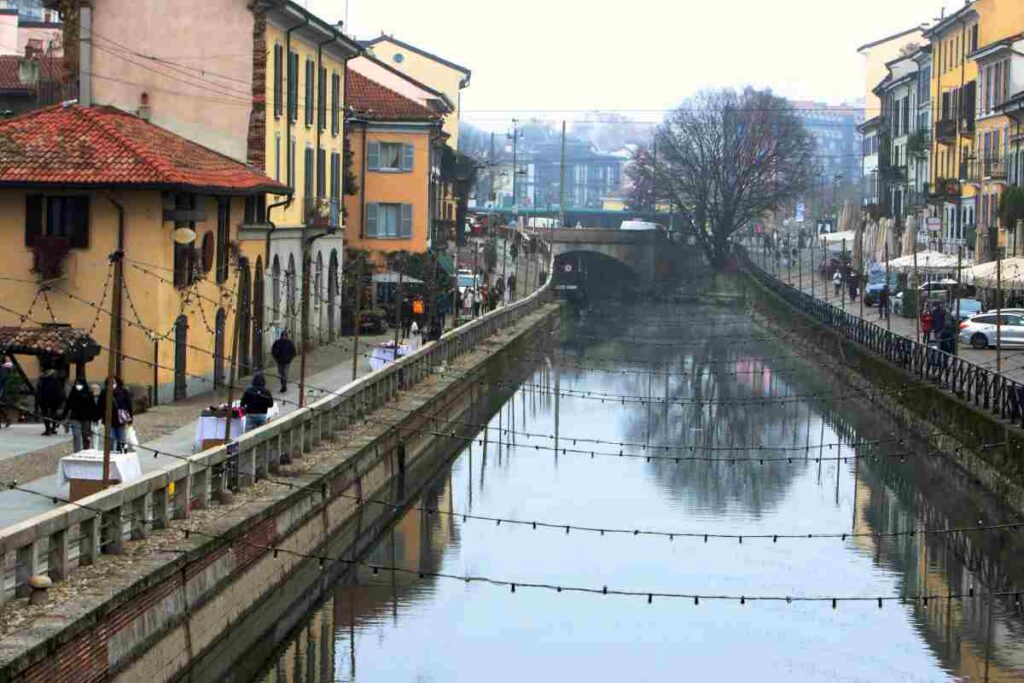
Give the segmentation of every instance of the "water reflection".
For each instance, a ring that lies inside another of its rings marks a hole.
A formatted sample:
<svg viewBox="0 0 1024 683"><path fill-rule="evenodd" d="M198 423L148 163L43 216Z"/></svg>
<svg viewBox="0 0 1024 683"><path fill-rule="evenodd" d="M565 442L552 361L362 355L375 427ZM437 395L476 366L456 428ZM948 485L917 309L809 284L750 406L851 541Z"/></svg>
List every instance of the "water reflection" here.
<svg viewBox="0 0 1024 683"><path fill-rule="evenodd" d="M874 602L843 605L702 603L700 607L679 603L509 590L429 577L435 571L575 585L730 594L909 596L1009 590L1024 585L1024 544L1017 533L1001 532L732 543L571 534L492 524L422 511L428 509L588 525L728 533L833 532L880 533L1001 523L1012 518L998 503L919 443L851 447L851 443L890 438L898 426L873 407L828 397L838 389L826 373L771 343L729 345L716 325L739 341L765 331L741 316L692 306L614 309L583 327L589 335L608 329L680 339L678 349L629 341L562 346L490 422L494 428L465 450L374 548L366 561L415 573L361 570L349 577L268 662L262 681L460 681L577 678L596 680L1024 680L1024 621L1014 599L908 600L878 609ZM753 463L670 462L583 457L550 450L550 440L526 437L525 431L556 435L566 447L574 436L678 447L765 446L759 451L733 453ZM567 387L636 396L719 401L713 404L614 404L557 395ZM871 450L913 452L905 458L864 458ZM759 458L792 453L793 462L759 463ZM773 396L820 396L781 404Z"/></svg>

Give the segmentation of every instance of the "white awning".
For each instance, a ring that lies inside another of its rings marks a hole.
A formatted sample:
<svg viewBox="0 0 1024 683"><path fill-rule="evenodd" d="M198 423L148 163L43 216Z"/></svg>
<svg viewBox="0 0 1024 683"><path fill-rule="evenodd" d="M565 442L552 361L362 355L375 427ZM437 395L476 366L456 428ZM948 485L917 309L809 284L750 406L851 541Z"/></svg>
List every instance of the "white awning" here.
<svg viewBox="0 0 1024 683"><path fill-rule="evenodd" d="M1015 258L1004 259L1000 262L994 261L977 265L970 269L967 274L967 282L983 288L997 288L997 279L1003 290L1015 290L1024 289L1024 257L1013 257Z"/></svg>
<svg viewBox="0 0 1024 683"><path fill-rule="evenodd" d="M958 267L958 256L929 250L916 252L916 265L918 273L955 273ZM911 253L889 261L890 270L901 273L913 273L915 264L915 255ZM968 268L973 264L969 261L965 260L959 264L964 268Z"/></svg>

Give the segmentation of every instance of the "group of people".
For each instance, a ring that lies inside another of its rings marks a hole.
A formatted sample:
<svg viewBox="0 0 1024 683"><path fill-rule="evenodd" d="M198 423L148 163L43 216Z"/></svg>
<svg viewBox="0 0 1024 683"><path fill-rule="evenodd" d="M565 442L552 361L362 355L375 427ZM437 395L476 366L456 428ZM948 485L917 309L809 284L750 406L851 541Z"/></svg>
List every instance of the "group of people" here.
<svg viewBox="0 0 1024 683"><path fill-rule="evenodd" d="M104 423L106 416L107 388L105 387L96 394L95 389L82 378L77 378L66 393L66 379L54 369L47 369L41 375L37 383L36 392L37 406L44 425L43 436L57 435L61 425L72 434L75 452L94 447L94 423ZM132 446L136 440L133 436L134 409L131 395L121 379L117 377L113 381L113 389L111 395L111 437L114 449L119 449ZM4 403L10 403L10 397L4 397Z"/></svg>
<svg viewBox="0 0 1024 683"><path fill-rule="evenodd" d="M849 269L849 267L840 265L836 268L832 279L836 297L840 296L844 284L846 285L850 301L855 302L859 293L860 285L860 278L858 274ZM844 275L844 268L847 272Z"/></svg>
<svg viewBox="0 0 1024 683"><path fill-rule="evenodd" d="M950 354L955 352L958 325L954 315L946 311L941 302L935 302L930 306L924 305L920 314L920 328L925 345L930 345L933 338L937 341L937 348Z"/></svg>

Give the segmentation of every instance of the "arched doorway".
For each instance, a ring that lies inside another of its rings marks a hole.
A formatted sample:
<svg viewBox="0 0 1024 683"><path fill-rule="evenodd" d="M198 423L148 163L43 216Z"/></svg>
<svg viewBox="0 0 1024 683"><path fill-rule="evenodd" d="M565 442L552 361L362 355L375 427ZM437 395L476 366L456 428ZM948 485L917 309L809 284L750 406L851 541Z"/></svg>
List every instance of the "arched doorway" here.
<svg viewBox="0 0 1024 683"><path fill-rule="evenodd" d="M296 269L294 255L289 255L288 266L285 276L286 286L286 313L287 323L286 328L292 337L296 337L296 321L295 323L297 298L296 293Z"/></svg>
<svg viewBox="0 0 1024 683"><path fill-rule="evenodd" d="M272 317L274 321L281 321L281 271L279 258L275 255L273 260L271 273L272 279L271 285L272 287Z"/></svg>
<svg viewBox="0 0 1024 683"><path fill-rule="evenodd" d="M174 329L175 333L174 385L174 400L184 400L187 396L187 346L188 318L184 315L180 315L176 320Z"/></svg>
<svg viewBox="0 0 1024 683"><path fill-rule="evenodd" d="M335 329L336 308L338 296L338 257L336 249L332 249L329 259L327 288L328 286L327 303L327 317L328 337L329 341L334 341L336 328Z"/></svg>
<svg viewBox="0 0 1024 683"><path fill-rule="evenodd" d="M222 387L224 383L225 353L226 317L225 309L221 308L216 311L215 323L214 354L214 388L218 388Z"/></svg>
<svg viewBox="0 0 1024 683"><path fill-rule="evenodd" d="M243 257L239 259L239 273L240 289L239 293L240 309L237 313L236 324L240 325L239 331L237 355L236 360L239 376L249 375L251 366L250 353L251 302L252 302L250 270L247 258Z"/></svg>
<svg viewBox="0 0 1024 683"><path fill-rule="evenodd" d="M264 361L263 336L265 314L264 309L265 287L262 257L257 257L254 274L253 295L252 353L252 364L255 369L262 370Z"/></svg>

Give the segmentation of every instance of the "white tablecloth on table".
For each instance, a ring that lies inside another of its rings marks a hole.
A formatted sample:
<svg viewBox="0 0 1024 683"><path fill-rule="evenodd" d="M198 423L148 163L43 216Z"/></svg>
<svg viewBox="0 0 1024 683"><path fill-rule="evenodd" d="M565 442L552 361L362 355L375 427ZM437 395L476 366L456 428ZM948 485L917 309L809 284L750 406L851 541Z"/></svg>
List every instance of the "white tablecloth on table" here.
<svg viewBox="0 0 1024 683"><path fill-rule="evenodd" d="M280 408L278 403L275 400L274 402L267 411L267 422L271 421L280 415ZM245 416L242 419L242 426L243 432L248 430L248 426ZM240 407L240 400L233 401L233 406L237 408Z"/></svg>
<svg viewBox="0 0 1024 683"><path fill-rule="evenodd" d="M60 494L67 495L69 491L71 479L101 481L103 472L103 450L87 449L62 458L59 462L57 483ZM122 483L131 482L142 478L142 471L138 456L136 452L131 451L126 453L110 452L110 480Z"/></svg>
<svg viewBox="0 0 1024 683"><path fill-rule="evenodd" d="M196 426L194 444L194 448L198 451L202 448L202 442L207 439L213 439L224 440L225 436L225 418L210 416L201 416L197 419ZM241 418L233 418L231 426L230 439L233 440L238 438L244 432L244 426Z"/></svg>
<svg viewBox="0 0 1024 683"><path fill-rule="evenodd" d="M370 365L373 370L378 370L396 360L395 347L392 345L378 345L373 348L370 360ZM408 344L403 344L398 346L398 357L400 358L409 354L411 350Z"/></svg>

